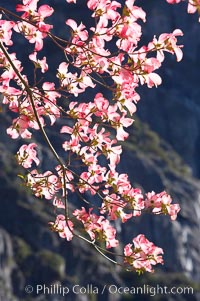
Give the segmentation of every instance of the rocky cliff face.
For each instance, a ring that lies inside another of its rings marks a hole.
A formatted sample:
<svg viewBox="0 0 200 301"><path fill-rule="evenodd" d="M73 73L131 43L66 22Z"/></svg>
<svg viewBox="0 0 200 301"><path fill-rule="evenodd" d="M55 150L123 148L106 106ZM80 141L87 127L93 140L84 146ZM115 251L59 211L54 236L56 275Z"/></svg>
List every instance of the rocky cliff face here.
<svg viewBox="0 0 200 301"><path fill-rule="evenodd" d="M177 63L175 58L169 57L165 66L162 68L160 73L163 78L163 85L157 89L150 90L142 89L142 100L139 104L138 114L144 122L148 122L151 128L155 131L174 148L192 169L193 175L199 178L200 174L199 157L200 138L199 134L200 126L200 108L199 95L200 91L199 80L199 75L200 65L198 57L200 48L200 28L197 20L197 16L192 16L187 14L185 4L178 6L167 6L164 0L161 5L159 1L155 1L148 4L149 18L145 28L145 40L157 33L173 31L175 28L179 28L183 31L184 35L181 40L184 46L183 49L184 57L182 62Z"/></svg>
<svg viewBox="0 0 200 301"><path fill-rule="evenodd" d="M148 238L165 250L165 266L157 269L154 276L145 275L139 278L132 274L123 272L104 259L90 246L75 238L70 244L58 238L56 233L52 233L48 228L48 221L54 219L52 206L35 199L28 192L24 190L16 176L19 172L11 154L17 149L17 145L6 137L5 129L10 117L5 112L1 114L0 123L1 127L0 148L0 202L1 206L0 215L0 299L6 301L31 300L58 301L67 299L58 294L36 294L36 284L45 284L49 286L56 283L64 285L71 288L77 284L84 286L92 284L100 289L106 284L126 287L137 286L147 284L154 286L158 284L170 286L194 286L195 294L175 295L158 295L153 298L157 301L185 301L199 301L200 265L200 181L200 162L199 157L200 141L199 136L200 122L199 81L199 64L198 57L200 41L200 27L195 16L188 16L180 6L174 7L168 6L165 1L155 0L144 4L146 9L149 13L149 21L144 27L144 41L150 40L155 33L168 32L176 28L180 28L186 33L183 39L185 56L184 62L178 64L169 57L161 72L163 79L163 85L156 89L141 89L141 100L138 107L137 119L130 133L130 139L124 146L125 151L119 167L120 171L127 172L132 182L142 187L144 191L154 190L158 192L165 189L172 195L175 201L180 203L182 209L176 222L172 222L166 217L145 216L128 223L124 226L117 225L124 243L130 241L135 234L145 233ZM84 294L68 294L67 300L83 301L108 300L141 300L146 301L152 298L147 295L127 296L116 294L109 294L107 289L104 295ZM84 14L83 10L66 12L70 14L76 14L81 19ZM32 285L34 289L32 294L26 293L24 288L28 285ZM48 165L51 160L46 150ZM62 6L58 4L58 8L62 14Z"/></svg>
<svg viewBox="0 0 200 301"><path fill-rule="evenodd" d="M13 252L12 241L9 234L3 229L1 227L0 232L0 298L1 300L10 301L15 301L16 299L13 295L12 275L15 265L14 256Z"/></svg>

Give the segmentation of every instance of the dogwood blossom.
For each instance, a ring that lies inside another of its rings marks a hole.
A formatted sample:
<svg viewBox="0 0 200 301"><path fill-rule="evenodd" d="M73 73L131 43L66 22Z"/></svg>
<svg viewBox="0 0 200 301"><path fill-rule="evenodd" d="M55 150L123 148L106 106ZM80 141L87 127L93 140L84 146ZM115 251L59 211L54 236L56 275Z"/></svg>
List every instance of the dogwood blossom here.
<svg viewBox="0 0 200 301"><path fill-rule="evenodd" d="M141 234L139 235L133 239L134 246L131 244L126 245L124 249L125 259L125 261L126 265L127 263L133 266L133 268L141 272L145 271L152 272L153 272L152 264L153 265L159 264L157 263L163 264L163 260L162 256L163 252L162 248L157 247L144 236L144 235Z"/></svg>
<svg viewBox="0 0 200 301"><path fill-rule="evenodd" d="M30 168L32 166L33 160L37 166L40 162L40 161L37 157L37 153L35 149L37 146L35 143L30 143L32 144L26 145L21 146L18 152L17 153L17 160L19 164L20 164L25 168Z"/></svg>

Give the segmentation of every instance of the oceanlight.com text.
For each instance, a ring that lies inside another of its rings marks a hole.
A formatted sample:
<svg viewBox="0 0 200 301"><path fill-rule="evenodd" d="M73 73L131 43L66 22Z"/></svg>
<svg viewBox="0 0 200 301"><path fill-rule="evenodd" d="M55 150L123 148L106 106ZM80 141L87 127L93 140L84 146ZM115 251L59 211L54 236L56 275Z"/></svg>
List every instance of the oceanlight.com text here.
<svg viewBox="0 0 200 301"><path fill-rule="evenodd" d="M33 293L37 295L58 295L65 296L69 294L82 295L97 295L101 294L102 295L106 292L113 295L117 294L120 295L148 295L152 296L161 295L190 295L194 294L194 290L192 287L180 286L181 287L174 286L168 287L170 286L163 286L159 285L153 286L146 284L142 286L118 286L114 284L106 284L102 287L99 287L92 284L88 284L84 286L77 284L70 286L65 286L58 284L47 285L43 284L39 284L34 287L31 285L27 285L25 288L25 292L29 294Z"/></svg>

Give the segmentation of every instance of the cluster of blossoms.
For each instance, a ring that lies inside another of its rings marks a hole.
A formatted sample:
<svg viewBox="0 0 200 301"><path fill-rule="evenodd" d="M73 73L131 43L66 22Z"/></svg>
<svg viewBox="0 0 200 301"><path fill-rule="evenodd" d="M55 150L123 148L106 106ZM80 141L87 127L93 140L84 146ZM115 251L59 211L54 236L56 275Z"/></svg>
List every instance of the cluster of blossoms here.
<svg viewBox="0 0 200 301"><path fill-rule="evenodd" d="M106 220L104 216L99 216L93 213L91 215L92 208L89 209L89 213L88 214L83 206L81 210L76 209L73 213L73 214L77 219L83 223L85 229L89 235L92 240L101 240L99 241L105 240L106 244L106 248L109 248L118 246L119 242L115 238L116 233L116 229L112 227L107 219Z"/></svg>
<svg viewBox="0 0 200 301"><path fill-rule="evenodd" d="M165 51L175 55L178 62L182 59L182 46L177 44L177 38L183 34L179 28L170 33L164 33L141 47L137 46L143 34L139 20L145 22L146 15L142 8L136 6L133 0L126 0L124 6L117 1L105 0L88 0L87 5L95 26L88 28L82 23L78 24L74 19L67 19L65 25L71 37L65 40L53 35L53 25L47 24L45 19L54 13L54 9L46 4L38 6L39 0L24 0L16 6L16 14L4 8L0 20L0 68L2 69L0 81L0 91L3 95L3 102L15 117L6 132L14 139L19 138L31 139L36 130L41 132L47 145L54 156L56 162L54 170L42 172L38 171L35 165L39 165L40 161L37 154L37 145L33 143L22 145L17 153L17 162L27 169L26 185L32 189L34 196L50 200L59 211L55 221L50 223L51 229L58 232L61 237L69 241L77 234L76 224L80 224L85 232L84 239L95 245L105 243L105 248L114 248L120 243L116 238L117 232L112 221L119 220L124 223L133 217L140 216L143 211L168 215L175 220L180 209L178 204L172 204L172 199L165 191L160 193L150 192L144 196L140 188L132 187L127 174L118 174L117 167L123 149L119 143L127 139L129 134L126 129L133 124L133 117L140 97L136 90L139 86L145 84L150 88L159 86L162 81L156 70L160 68L165 58ZM162 249L157 247L142 235L133 238L134 248L130 243L124 247L124 264L138 271L152 271L152 265L162 262ZM15 52L11 54L12 39L14 35L24 37L31 50L31 54L27 55L27 59L32 63L34 83L30 84L33 80L25 71ZM58 46L61 52L62 61L58 64L55 74L55 83L44 80L51 60L47 57L40 58L40 52L45 46L46 39ZM58 118L62 124L58 132L62 139L61 147L63 159L58 155L58 151L54 148L45 130L47 126L54 126ZM85 196L89 196L89 210L84 207L69 213L67 209L68 194L73 192L81 196L79 201L85 201ZM81 95L89 89L95 89L98 87L110 90L110 99L98 90L92 99L81 100ZM67 3L76 3L76 0L68 0ZM42 73L42 77L38 81L37 76ZM14 21L9 20L14 16ZM90 213L95 209L95 213Z"/></svg>
<svg viewBox="0 0 200 301"><path fill-rule="evenodd" d="M163 254L163 250L161 248L157 247L151 242L147 240L143 234L137 236L137 237L133 239L134 247L130 244L126 245L124 249L125 261L125 263L129 265L128 266L132 265L135 269L137 271L145 271L152 272L152 265L154 265L158 263L163 263L163 259L161 254Z"/></svg>

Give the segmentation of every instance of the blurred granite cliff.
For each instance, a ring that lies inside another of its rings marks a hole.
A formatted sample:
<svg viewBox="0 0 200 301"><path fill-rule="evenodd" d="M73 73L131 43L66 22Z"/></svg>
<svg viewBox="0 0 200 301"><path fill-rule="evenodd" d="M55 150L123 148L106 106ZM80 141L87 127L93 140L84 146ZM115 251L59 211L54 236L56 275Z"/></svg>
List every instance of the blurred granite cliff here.
<svg viewBox="0 0 200 301"><path fill-rule="evenodd" d="M144 26L144 41L151 40L154 34L173 31L176 27L183 30L184 58L178 65L175 59L168 56L165 64L160 72L163 79L163 85L156 89L140 88L141 100L138 105L138 109L134 123L130 132L130 137L124 145L124 153L120 163L119 170L128 173L133 184L141 186L144 191L154 190L159 193L163 188L171 194L175 202L180 202L181 210L176 221L171 222L168 217L150 216L146 215L122 226L117 224L122 241L127 244L135 234L143 233L157 245L163 248L165 252L164 257L165 265L157 268L153 275L138 276L121 270L106 260L90 246L75 238L69 243L59 238L57 234L50 231L48 227L48 222L54 219L53 206L43 200L37 200L26 190L22 187L21 182L17 175L20 171L16 165L13 155L18 145L6 135L6 128L11 120L5 108L0 115L0 124L1 128L0 141L0 275L0 300L7 301L27 301L31 300L54 301L70 300L81 301L114 300L118 301L127 300L152 300L149 295L112 294L106 289L104 295L98 294L76 294L70 293L64 297L60 294L36 294L35 288L39 284L49 286L56 283L71 288L76 284L85 287L90 284L97 287L101 290L105 285L115 285L119 287L129 287L146 285L155 286L182 287L186 286L194 288L194 294L158 294L154 296L154 301L198 301L200 297L200 119L200 62L198 58L200 51L200 25L197 20L197 16L187 15L185 5L169 6L164 1L156 0L147 2L140 0L137 3L142 5L148 14L147 22ZM81 20L84 13L84 5L78 10L74 5L65 18L75 16ZM58 27L62 28L61 24L63 12L62 4L57 4L57 10L61 17L57 19ZM47 166L51 159L51 155L39 139L40 146L47 154L45 161ZM30 295L24 290L27 285L33 286L33 291ZM1 6L11 7L8 0L2 0ZM56 137L51 132L51 138L56 141Z"/></svg>

